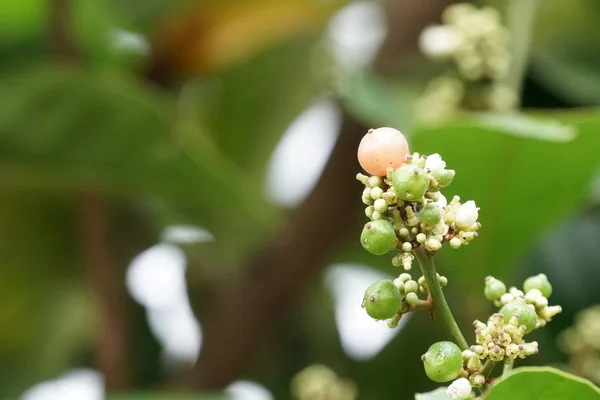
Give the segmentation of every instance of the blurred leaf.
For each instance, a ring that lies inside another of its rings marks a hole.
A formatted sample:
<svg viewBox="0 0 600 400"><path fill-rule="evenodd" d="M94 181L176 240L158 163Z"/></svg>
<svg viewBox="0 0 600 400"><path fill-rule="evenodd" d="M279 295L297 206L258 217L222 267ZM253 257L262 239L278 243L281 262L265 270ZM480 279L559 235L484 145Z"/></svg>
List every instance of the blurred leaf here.
<svg viewBox="0 0 600 400"><path fill-rule="evenodd" d="M173 101L127 76L108 71L91 73L54 66L7 73L0 77L0 184L11 187L59 190L73 190L93 187L123 195L135 196L144 195L164 200L190 217L192 221L211 230L219 238L227 238L229 244L245 240L243 235L236 235L242 225L258 229L268 222L268 209L262 200L260 189L236 166L208 147L182 148L177 140L176 129L187 129L185 125L176 126Z"/></svg>
<svg viewBox="0 0 600 400"><path fill-rule="evenodd" d="M421 393L415 394L415 400L451 400L452 398L447 394L446 389L444 386L443 388L439 388L431 392L425 393Z"/></svg>
<svg viewBox="0 0 600 400"><path fill-rule="evenodd" d="M503 400L507 399L516 400L527 400L536 398L545 400L584 399L589 400L600 399L600 390L589 381L553 368L545 367L523 367L514 370L511 374L495 383L494 385L486 396L486 400Z"/></svg>
<svg viewBox="0 0 600 400"><path fill-rule="evenodd" d="M485 275L502 273L516 262L543 231L565 218L586 200L588 183L599 161L597 151L600 146L600 135L596 134L600 126L600 116L596 110L554 117L565 123L573 125L579 133L573 140L566 142L546 141L520 135L508 135L501 130L483 126L456 123L435 128L423 128L414 136L411 144L413 149L425 154L440 153L448 163L448 167L457 170L457 175L451 187L444 191L449 201L453 194L459 194L463 200L474 199L480 208L480 220L483 225L478 239L465 249L453 250L447 249L440 253L441 262L474 287L480 287Z"/></svg>
<svg viewBox="0 0 600 400"><path fill-rule="evenodd" d="M418 85L404 81L395 83L380 78L373 73L367 72L360 74L350 74L345 77L343 99L344 104L349 111L358 118L373 127L384 126L395 127L406 133L412 126L412 104L420 91Z"/></svg>
<svg viewBox="0 0 600 400"><path fill-rule="evenodd" d="M35 0L3 0L0 12L0 46L5 46L10 45L14 42L21 42L30 37L37 35L43 27L42 21L46 11L45 3Z"/></svg>
<svg viewBox="0 0 600 400"><path fill-rule="evenodd" d="M296 41L264 53L248 62L227 71L221 76L221 90L217 105L209 117L215 134L214 139L220 149L226 153L250 174L261 179L273 149L288 126L318 93L316 83L313 79L310 66L316 38L304 40Z"/></svg>
<svg viewBox="0 0 600 400"><path fill-rule="evenodd" d="M595 105L600 104L600 74L597 68L598 58L586 59L582 56L577 57L572 54L562 54L555 50L554 51L540 52L536 53L533 59L535 64L535 76L544 83L548 90L563 97L569 101L576 104L589 105ZM589 48L584 51L588 54Z"/></svg>

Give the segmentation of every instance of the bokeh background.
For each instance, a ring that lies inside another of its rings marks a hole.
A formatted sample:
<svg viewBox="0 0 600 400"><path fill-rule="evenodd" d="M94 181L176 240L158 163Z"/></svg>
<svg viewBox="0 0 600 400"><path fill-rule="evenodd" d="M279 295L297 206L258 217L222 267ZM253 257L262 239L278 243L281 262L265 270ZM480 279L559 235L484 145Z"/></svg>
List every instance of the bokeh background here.
<svg viewBox="0 0 600 400"><path fill-rule="evenodd" d="M369 127L392 126L405 132L414 151L441 154L458 175L447 194L477 201L483 226L478 240L456 252L445 248L438 256L439 271L450 280L445 293L469 340L471 320L486 317L493 310L483 297L483 278L490 273L510 285L521 285L526 276L546 272L555 289L551 301L565 310L544 329L534 333L542 352L526 362L560 366L568 361L557 342L558 333L572 325L577 312L600 302L600 180L600 67L600 4L597 0L489 1L503 17L526 16L509 25L513 47L524 48L521 112L462 114L438 124L420 124L412 109L432 78L449 67L419 53L419 34L427 25L438 24L447 0L225 0L203 1L133 0L2 0L0 11L0 398L33 400L79 400L216 399L261 400L290 398L290 380L305 367L320 362L355 383L361 399L407 399L437 386L426 379L419 357L433 341L445 338L440 326L425 314L411 315L395 331L369 319L360 307L362 292L372 281L398 273L389 257L366 254L357 239L365 219L355 149Z"/></svg>

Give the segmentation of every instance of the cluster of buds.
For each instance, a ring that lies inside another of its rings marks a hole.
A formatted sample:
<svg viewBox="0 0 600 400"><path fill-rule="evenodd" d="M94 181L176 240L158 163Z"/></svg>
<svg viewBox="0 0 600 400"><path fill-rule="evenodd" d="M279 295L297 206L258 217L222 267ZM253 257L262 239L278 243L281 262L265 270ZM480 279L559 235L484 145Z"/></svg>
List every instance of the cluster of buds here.
<svg viewBox="0 0 600 400"><path fill-rule="evenodd" d="M568 356L568 364L565 368L570 372L591 380L597 384L600 383L600 305L596 305L579 312L575 317L574 324L559 335L559 344L562 349Z"/></svg>
<svg viewBox="0 0 600 400"><path fill-rule="evenodd" d="M523 290L512 287L507 291L505 284L499 280L490 276L486 278L485 295L487 299L493 302L495 306L504 309L508 304L522 303L527 304L528 308L534 311L537 318L535 322L534 328L544 327L554 316L562 312L562 307L558 305L549 305L548 299L552 292L552 287L545 274L538 274L538 275L527 278L523 285Z"/></svg>
<svg viewBox="0 0 600 400"><path fill-rule="evenodd" d="M349 380L340 378L336 373L326 366L318 364L314 364L305 368L294 377L291 383L291 391L294 398L298 400L354 400L357 395L357 389L355 384Z"/></svg>
<svg viewBox="0 0 600 400"><path fill-rule="evenodd" d="M467 244L477 237L477 230L482 226L478 221L478 209L472 200L461 204L460 197L455 196L449 204L439 190L452 182L456 171L446 169L446 164L438 153L428 157L415 153L407 156L406 163L394 170L390 168L385 177L369 176L359 173L356 178L366 186L362 194L362 201L366 205L365 214L372 221L365 225L360 239L364 248L374 254L381 255L394 250L399 252L392 258L392 264L410 272L414 258L413 250L421 245L431 252L439 251L445 242L455 249Z"/></svg>
<svg viewBox="0 0 600 400"><path fill-rule="evenodd" d="M423 30L419 42L421 51L429 58L440 61L452 61L454 68L447 73L432 80L417 106L417 113L424 118L438 118L449 117L461 108L476 110L498 110L513 107L517 99L516 94L502 82L508 71L511 60L509 48L509 34L507 29L501 22L500 12L490 7L477 8L471 3L461 3L448 6L442 15L442 25L430 26Z"/></svg>
<svg viewBox="0 0 600 400"><path fill-rule="evenodd" d="M524 342L524 335L528 332L528 328L521 315L513 314L506 323L506 316L501 313L494 313L488 320L487 324L480 321L474 321L476 341L477 344L462 352L463 360L463 375L468 378L473 387L479 387L486 382L486 377L481 372L483 365L483 361L489 360L496 362L509 362L517 358L525 358L530 355L537 354L538 350L538 342Z"/></svg>

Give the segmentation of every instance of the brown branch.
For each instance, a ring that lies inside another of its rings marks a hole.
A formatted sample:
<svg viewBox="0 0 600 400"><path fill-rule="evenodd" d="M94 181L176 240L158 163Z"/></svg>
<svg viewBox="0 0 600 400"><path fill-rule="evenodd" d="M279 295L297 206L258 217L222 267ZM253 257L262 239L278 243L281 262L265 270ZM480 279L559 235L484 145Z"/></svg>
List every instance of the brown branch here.
<svg viewBox="0 0 600 400"><path fill-rule="evenodd" d="M118 263L113 259L109 237L108 214L106 201L99 193L84 191L78 201L77 216L86 277L96 296L99 328L97 334L94 352L96 368L104 375L107 390L121 389L130 386L129 343L128 317L124 305L128 300L124 285L124 273L118 269ZM49 0L48 17L48 46L52 55L60 61L76 62L80 60L80 55L76 45L75 35L72 28L71 18L72 4L71 0Z"/></svg>
<svg viewBox="0 0 600 400"><path fill-rule="evenodd" d="M48 19L48 37L49 41L48 45L53 56L73 61L78 58L78 52L71 26L70 16L71 6L71 0L49 0Z"/></svg>
<svg viewBox="0 0 600 400"><path fill-rule="evenodd" d="M106 387L108 391L130 387L130 367L128 358L129 350L129 337L128 316L126 310L127 296L124 285L124 272L120 270L111 253L109 221L106 201L98 193L86 192L81 195L78 211L78 223L86 275L89 282L96 296L99 327L96 338L95 357L96 367L105 376Z"/></svg>

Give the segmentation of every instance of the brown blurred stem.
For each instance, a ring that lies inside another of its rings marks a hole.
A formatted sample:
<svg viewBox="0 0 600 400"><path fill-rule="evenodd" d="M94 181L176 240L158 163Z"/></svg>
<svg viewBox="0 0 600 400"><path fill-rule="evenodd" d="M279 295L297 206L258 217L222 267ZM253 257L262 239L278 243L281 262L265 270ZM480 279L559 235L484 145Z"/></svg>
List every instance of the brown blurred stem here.
<svg viewBox="0 0 600 400"><path fill-rule="evenodd" d="M293 212L280 235L256 257L251 260L245 276L227 290L216 295L211 315L202 321L206 329L204 345L198 361L189 376L189 386L200 389L220 389L236 378L251 361L261 342L267 335L274 323L281 319L299 295L304 292L309 282L325 267L328 254L345 235L358 215L355 200L361 191L354 178L357 169L356 152L358 142L368 128L345 114L341 135L319 182L307 200ZM390 1L390 34L377 63L380 67L393 65L393 60L400 60L403 53L414 50L417 37L424 26L438 18L442 9L450 2L446 0Z"/></svg>
<svg viewBox="0 0 600 400"><path fill-rule="evenodd" d="M129 344L128 317L125 310L126 294L124 287L124 277L111 253L107 203L101 194L89 191L80 194L76 211L86 277L95 294L98 308L98 329L94 354L96 367L104 376L107 391L130 387ZM51 53L58 61L78 62L80 57L71 23L72 0L49 0L47 28L49 41L48 45Z"/></svg>
<svg viewBox="0 0 600 400"><path fill-rule="evenodd" d="M130 386L129 345L129 330L127 325L128 317L126 310L126 293L124 287L124 276L111 254L109 220L107 203L100 194L89 191L81 194L78 206L78 224L81 241L86 277L96 296L98 316L98 329L94 354L96 366L104 376L107 391L125 388Z"/></svg>

